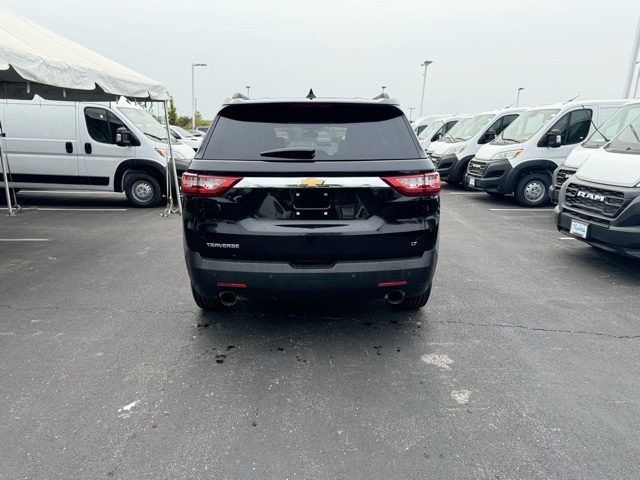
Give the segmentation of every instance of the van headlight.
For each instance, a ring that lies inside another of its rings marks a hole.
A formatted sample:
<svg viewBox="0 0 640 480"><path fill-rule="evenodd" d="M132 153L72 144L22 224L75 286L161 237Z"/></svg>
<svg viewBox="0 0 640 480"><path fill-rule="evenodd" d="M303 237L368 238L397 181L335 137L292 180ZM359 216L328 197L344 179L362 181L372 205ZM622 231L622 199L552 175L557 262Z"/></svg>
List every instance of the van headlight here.
<svg viewBox="0 0 640 480"><path fill-rule="evenodd" d="M466 149L466 146L459 146L457 147L453 147L445 151L443 155L452 154L456 154L460 153Z"/></svg>
<svg viewBox="0 0 640 480"><path fill-rule="evenodd" d="M524 151L522 150L514 150L510 151L507 151L498 153L491 158L491 160L498 160L503 159L510 160L517 157L518 156Z"/></svg>
<svg viewBox="0 0 640 480"><path fill-rule="evenodd" d="M186 160L186 157L181 153L177 151L172 149L173 153L174 159L182 160ZM156 149L156 152L160 155L165 158L169 157L168 151L164 149Z"/></svg>

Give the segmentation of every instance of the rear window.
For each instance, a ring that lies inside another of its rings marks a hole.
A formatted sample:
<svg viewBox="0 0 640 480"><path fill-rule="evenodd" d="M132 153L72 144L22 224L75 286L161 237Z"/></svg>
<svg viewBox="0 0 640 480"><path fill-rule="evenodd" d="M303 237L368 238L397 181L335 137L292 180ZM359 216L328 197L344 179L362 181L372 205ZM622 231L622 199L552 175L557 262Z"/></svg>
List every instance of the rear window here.
<svg viewBox="0 0 640 480"><path fill-rule="evenodd" d="M422 151L417 148L413 133L398 108L384 105L314 103L282 103L276 104L233 105L222 109L206 147L198 156L205 159L222 160L267 160L261 153L283 149L283 157L295 158L295 149L314 149L314 161L367 160L382 160L420 158ZM279 158L277 153L268 155L270 159Z"/></svg>

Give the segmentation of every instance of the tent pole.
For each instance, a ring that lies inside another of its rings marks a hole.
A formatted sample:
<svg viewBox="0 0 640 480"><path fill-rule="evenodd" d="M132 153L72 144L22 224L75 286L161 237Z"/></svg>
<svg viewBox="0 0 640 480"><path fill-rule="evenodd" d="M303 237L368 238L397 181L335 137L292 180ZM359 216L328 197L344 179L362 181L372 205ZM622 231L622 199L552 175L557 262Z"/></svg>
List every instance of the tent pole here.
<svg viewBox="0 0 640 480"><path fill-rule="evenodd" d="M176 201L178 205L178 211L180 216L182 216L182 208L180 196L180 192L175 161L172 150L171 141L171 136L168 115L168 111L167 102L166 100L163 102L164 108L165 125L167 133L168 151L169 152L170 160L171 176L173 177L176 194Z"/></svg>
<svg viewBox="0 0 640 480"><path fill-rule="evenodd" d="M15 213L13 211L10 191L9 182L9 175L8 160L6 155L4 138L4 134L1 130L1 125L0 127L0 157L2 168L3 177L5 188L6 199L9 212L9 216L15 216Z"/></svg>

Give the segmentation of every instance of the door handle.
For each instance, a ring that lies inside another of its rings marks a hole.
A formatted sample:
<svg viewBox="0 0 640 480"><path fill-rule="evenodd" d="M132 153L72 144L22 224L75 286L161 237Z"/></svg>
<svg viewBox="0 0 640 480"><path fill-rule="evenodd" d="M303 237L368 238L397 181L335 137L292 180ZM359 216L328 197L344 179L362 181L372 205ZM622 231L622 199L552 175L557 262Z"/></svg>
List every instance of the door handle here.
<svg viewBox="0 0 640 480"><path fill-rule="evenodd" d="M92 152L92 147L90 143L88 141L84 146L84 150L86 154L91 154Z"/></svg>
<svg viewBox="0 0 640 480"><path fill-rule="evenodd" d="M70 154L73 153L73 144L70 142L66 142L66 152Z"/></svg>

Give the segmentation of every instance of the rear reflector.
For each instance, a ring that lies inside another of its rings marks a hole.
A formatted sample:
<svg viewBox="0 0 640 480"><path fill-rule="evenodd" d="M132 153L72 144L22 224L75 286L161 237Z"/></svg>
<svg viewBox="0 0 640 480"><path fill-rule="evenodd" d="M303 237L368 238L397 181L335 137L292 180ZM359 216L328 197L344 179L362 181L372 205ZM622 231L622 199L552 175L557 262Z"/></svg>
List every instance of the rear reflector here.
<svg viewBox="0 0 640 480"><path fill-rule="evenodd" d="M380 282L378 285L378 287L388 287L406 285L407 283L407 281L391 281L387 282Z"/></svg>
<svg viewBox="0 0 640 480"><path fill-rule="evenodd" d="M182 175L182 195L189 197L213 197L221 195L242 179L242 177L231 177L215 176L211 175L190 173L187 172Z"/></svg>
<svg viewBox="0 0 640 480"><path fill-rule="evenodd" d="M406 196L425 196L438 195L441 189L440 175L437 171L432 173L386 177L380 178L400 193Z"/></svg>
<svg viewBox="0 0 640 480"><path fill-rule="evenodd" d="M244 283L224 282L217 282L216 286L220 287L237 288L246 288L247 285Z"/></svg>

